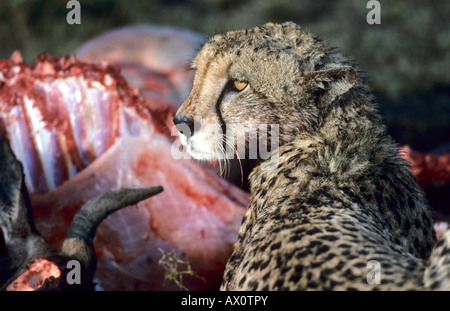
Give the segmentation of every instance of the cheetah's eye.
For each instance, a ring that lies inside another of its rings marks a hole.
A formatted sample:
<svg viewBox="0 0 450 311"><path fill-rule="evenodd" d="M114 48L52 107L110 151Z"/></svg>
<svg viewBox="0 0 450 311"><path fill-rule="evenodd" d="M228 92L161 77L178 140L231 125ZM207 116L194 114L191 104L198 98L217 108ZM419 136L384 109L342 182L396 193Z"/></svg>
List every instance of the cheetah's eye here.
<svg viewBox="0 0 450 311"><path fill-rule="evenodd" d="M235 90L240 92L244 90L248 85L248 82L244 82L235 80L234 82L233 80L233 85L235 89Z"/></svg>

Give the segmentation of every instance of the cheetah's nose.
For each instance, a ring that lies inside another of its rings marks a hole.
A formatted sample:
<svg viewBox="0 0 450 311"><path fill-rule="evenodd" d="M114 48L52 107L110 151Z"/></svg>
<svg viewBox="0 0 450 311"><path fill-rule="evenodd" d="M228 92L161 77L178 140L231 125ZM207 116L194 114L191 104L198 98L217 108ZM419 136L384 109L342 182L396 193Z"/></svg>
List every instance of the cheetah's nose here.
<svg viewBox="0 0 450 311"><path fill-rule="evenodd" d="M186 117L179 118L176 114L174 118L173 117L173 122L175 125L178 131L186 136L190 137L193 134L194 130L194 121L191 119L185 116Z"/></svg>

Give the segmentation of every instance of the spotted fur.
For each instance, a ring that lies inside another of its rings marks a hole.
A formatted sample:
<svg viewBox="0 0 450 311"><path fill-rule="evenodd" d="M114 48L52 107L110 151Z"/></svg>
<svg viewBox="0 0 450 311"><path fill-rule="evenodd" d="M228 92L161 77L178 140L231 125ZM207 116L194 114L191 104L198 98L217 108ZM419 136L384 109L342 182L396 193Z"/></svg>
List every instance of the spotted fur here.
<svg viewBox="0 0 450 311"><path fill-rule="evenodd" d="M449 263L449 234L439 247L433 250L436 244L431 212L407 162L401 157L395 144L386 132L370 89L353 63L316 36L292 23L276 24L269 23L257 28L230 32L213 37L199 52L192 65L197 71L191 95L177 112L177 119L202 116L202 129L193 133L187 143L193 156L201 159L200 153L218 157L218 137L201 131L206 124L279 124L280 146L275 152L279 156L257 163L250 176L252 200L242 223L237 241L224 273L222 290L372 290L443 288L448 285ZM380 264L380 285L368 280L372 266L367 264L374 260ZM246 81L249 87L240 93L228 89L229 81ZM437 274L444 279L437 281ZM445 257L447 267L442 264ZM194 140L200 138L201 144Z"/></svg>

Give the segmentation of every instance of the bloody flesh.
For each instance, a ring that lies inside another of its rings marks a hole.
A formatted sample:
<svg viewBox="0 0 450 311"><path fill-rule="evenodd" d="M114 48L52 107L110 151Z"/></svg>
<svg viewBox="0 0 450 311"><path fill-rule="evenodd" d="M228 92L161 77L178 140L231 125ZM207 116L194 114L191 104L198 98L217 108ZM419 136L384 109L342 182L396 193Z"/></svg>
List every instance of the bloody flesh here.
<svg viewBox="0 0 450 311"><path fill-rule="evenodd" d="M33 291L39 288L43 285L45 280L52 277L56 278L60 277L61 273L58 267L52 262L42 258L37 258L30 266L27 270L16 279L8 285L7 290L10 291Z"/></svg>
<svg viewBox="0 0 450 311"><path fill-rule="evenodd" d="M137 207L129 207L110 216L99 226L95 241L95 247L99 258L97 276L104 289L122 290L180 289L178 285L164 279L165 270L158 262L163 253L172 253L190 264L195 273L182 279L188 289L217 289L249 198L246 193L220 179L215 173L191 160L175 160L171 155L173 137L169 137L170 130L165 126L170 110L148 108L157 105L146 102L137 90L131 88L115 68L106 64L93 65L84 63L71 56L58 59L48 55L40 55L34 68L17 60L1 61L0 66L0 117L4 134L10 139L12 148L24 166L27 186L31 197L36 226L44 238L53 246L59 247L74 214L87 200L101 193L122 188L162 185L165 190L157 200L141 202ZM159 97L173 104L172 98L161 92Z"/></svg>

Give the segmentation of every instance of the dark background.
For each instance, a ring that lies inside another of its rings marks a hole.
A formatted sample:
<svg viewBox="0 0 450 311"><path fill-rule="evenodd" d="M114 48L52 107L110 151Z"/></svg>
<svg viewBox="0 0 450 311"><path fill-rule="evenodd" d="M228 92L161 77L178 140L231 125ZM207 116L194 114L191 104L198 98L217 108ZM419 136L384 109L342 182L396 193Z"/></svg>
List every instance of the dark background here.
<svg viewBox="0 0 450 311"><path fill-rule="evenodd" d="M57 56L75 51L83 42L107 30L126 25L147 23L183 27L210 36L218 32L263 24L268 21L279 22L291 20L319 35L358 61L361 69L367 72L371 86L377 92L381 110L390 132L400 144L408 144L418 151L450 150L450 76L447 72L450 68L450 1L435 0L427 1L398 0L394 1L381 0L381 25L368 25L365 18L370 9L366 9L367 0L308 1L304 0L254 0L250 1L228 0L181 0L159 1L115 0L81 0L81 25L67 25L66 16L69 11L66 7L67 0L50 1L34 0L0 0L0 58L9 58L14 49L19 49L27 62L32 63L39 52L49 52Z"/></svg>

